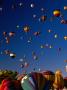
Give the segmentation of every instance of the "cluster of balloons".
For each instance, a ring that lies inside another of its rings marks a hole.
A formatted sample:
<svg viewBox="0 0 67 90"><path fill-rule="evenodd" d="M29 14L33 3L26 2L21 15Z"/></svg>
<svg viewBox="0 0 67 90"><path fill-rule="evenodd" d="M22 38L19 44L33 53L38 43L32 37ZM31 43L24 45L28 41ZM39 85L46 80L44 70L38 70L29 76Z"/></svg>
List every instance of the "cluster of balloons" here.
<svg viewBox="0 0 67 90"><path fill-rule="evenodd" d="M59 70L58 69L55 73L53 72L48 70L40 72L31 72L27 74L22 74L20 75L16 72L5 70L4 71L0 71L0 81L1 79L0 86L0 90L4 90L4 88L7 88L5 90L56 90L54 89L59 90L63 90L63 88L67 88L67 77L63 78L62 72ZM14 78L11 78L11 75L13 77L14 75ZM3 77L5 78L2 78Z"/></svg>

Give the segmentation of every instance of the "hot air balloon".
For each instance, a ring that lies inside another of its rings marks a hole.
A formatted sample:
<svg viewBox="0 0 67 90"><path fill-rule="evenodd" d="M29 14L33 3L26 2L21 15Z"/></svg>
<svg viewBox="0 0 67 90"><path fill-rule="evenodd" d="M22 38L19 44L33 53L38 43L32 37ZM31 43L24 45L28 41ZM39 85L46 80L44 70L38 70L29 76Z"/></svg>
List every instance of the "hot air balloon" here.
<svg viewBox="0 0 67 90"><path fill-rule="evenodd" d="M17 75L17 80L21 81L24 76L26 76L26 74L19 74L21 75Z"/></svg>
<svg viewBox="0 0 67 90"><path fill-rule="evenodd" d="M67 40L67 36L64 36L64 40Z"/></svg>
<svg viewBox="0 0 67 90"><path fill-rule="evenodd" d="M67 24L67 20L62 19L60 22L62 24Z"/></svg>
<svg viewBox="0 0 67 90"><path fill-rule="evenodd" d="M40 19L43 23L47 18L47 16L43 15L40 17Z"/></svg>
<svg viewBox="0 0 67 90"><path fill-rule="evenodd" d="M36 90L47 90L45 88L47 80L45 79L47 78L43 78L45 77L41 74L43 73L36 72L32 72L29 74L31 78L32 78L35 84Z"/></svg>
<svg viewBox="0 0 67 90"><path fill-rule="evenodd" d="M64 77L64 86L67 90L67 77Z"/></svg>
<svg viewBox="0 0 67 90"><path fill-rule="evenodd" d="M49 89L52 88L53 88L53 84L55 77L55 76L54 72L47 70L43 72L42 71L43 76L49 81Z"/></svg>
<svg viewBox="0 0 67 90"><path fill-rule="evenodd" d="M5 37L7 34L7 32L4 31L3 34Z"/></svg>
<svg viewBox="0 0 67 90"><path fill-rule="evenodd" d="M40 35L40 32L34 32L35 37L36 36Z"/></svg>
<svg viewBox="0 0 67 90"><path fill-rule="evenodd" d="M15 32L9 32L9 37L11 37L15 35Z"/></svg>
<svg viewBox="0 0 67 90"><path fill-rule="evenodd" d="M5 37L7 45L9 43L10 41L9 37Z"/></svg>
<svg viewBox="0 0 67 90"><path fill-rule="evenodd" d="M67 6L64 6L64 10L67 10Z"/></svg>
<svg viewBox="0 0 67 90"><path fill-rule="evenodd" d="M65 71L67 72L67 64L65 67Z"/></svg>
<svg viewBox="0 0 67 90"><path fill-rule="evenodd" d="M60 16L61 12L60 14L60 10L57 9L53 11L53 15L56 17Z"/></svg>
<svg viewBox="0 0 67 90"><path fill-rule="evenodd" d="M17 57L16 56L16 54L12 53L10 53L10 57L13 58Z"/></svg>
<svg viewBox="0 0 67 90"><path fill-rule="evenodd" d="M30 31L30 27L28 26L24 26L24 30L23 28L24 32L29 32Z"/></svg>
<svg viewBox="0 0 67 90"><path fill-rule="evenodd" d="M26 76L22 78L21 82L21 86L23 89L24 90L35 90L35 86L33 80L30 80L30 79L29 75L26 75Z"/></svg>
<svg viewBox="0 0 67 90"><path fill-rule="evenodd" d="M53 84L54 88L58 90L63 89L64 85L64 80L63 79L62 72L59 70L58 69L55 73L55 80Z"/></svg>
<svg viewBox="0 0 67 90"><path fill-rule="evenodd" d="M35 3L31 3L30 7L33 8L34 8L35 5L33 4Z"/></svg>
<svg viewBox="0 0 67 90"><path fill-rule="evenodd" d="M10 51L8 50L4 50L4 53L8 55L10 54Z"/></svg>
<svg viewBox="0 0 67 90"><path fill-rule="evenodd" d="M21 81L21 85L23 88L25 90L47 90L43 88L45 88L46 81L47 81L43 76L41 73L33 72L30 73L24 77ZM25 79L25 80L24 81L24 79ZM25 82L26 82L26 83L25 84ZM25 88L25 86L26 86L26 87Z"/></svg>

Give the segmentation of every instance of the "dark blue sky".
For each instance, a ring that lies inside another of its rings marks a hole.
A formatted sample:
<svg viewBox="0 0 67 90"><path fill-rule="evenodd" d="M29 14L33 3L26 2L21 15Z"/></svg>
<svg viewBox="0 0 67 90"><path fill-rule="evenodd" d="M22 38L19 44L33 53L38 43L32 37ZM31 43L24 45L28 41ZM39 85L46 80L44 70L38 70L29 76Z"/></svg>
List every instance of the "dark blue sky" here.
<svg viewBox="0 0 67 90"><path fill-rule="evenodd" d="M0 41L1 43L0 48L0 52L3 54L0 54L0 67L1 69L5 69L16 70L21 73L23 70L27 70L25 71L30 72L35 68L35 69L37 72L39 68L42 70L51 70L55 72L57 68L58 69L62 70L63 75L66 76L67 74L67 72L65 72L65 68L66 64L64 61L65 60L67 60L67 40L64 40L64 36L67 36L67 24L62 24L59 22L63 19L59 16L60 17L54 17L53 15L53 11L58 8L63 16L64 20L67 20L67 10L64 10L64 6L67 6L67 0L0 0L3 2L0 2L0 9L2 8L2 11L0 10ZM11 32L15 32L15 36L14 36L10 38L10 41L7 45L5 42L5 37L3 36L3 32L7 32L7 37L10 31ZM10 50L10 51L15 53L16 55L17 56L13 59L8 55L4 54L4 50ZM21 68L20 66L21 64L20 59L24 59L25 62L29 63L29 64L28 68ZM25 25L29 26L30 28L29 32L25 33L23 29ZM40 17L43 15L47 16L46 20L44 22L40 21ZM32 56L32 51L33 53L34 51L38 58L37 60L34 60ZM41 48L41 45L47 46L45 45L48 44L48 46L52 45L52 47L51 49L48 47ZM40 35L36 36L35 37L34 32L38 32L39 31L41 32ZM34 6L33 8L30 6L33 2ZM29 44L28 41L31 36L31 41ZM36 16L36 18L33 18L34 13ZM44 8L44 11L41 11L41 8ZM50 28L51 32L49 33L48 31ZM22 3L22 6L18 5L21 3ZM53 37L56 35L57 35L57 38ZM12 5L14 5L14 8L12 8ZM53 19L51 22L50 19L53 18ZM17 28L17 25L19 25L19 28ZM26 57L25 59L24 57L25 55ZM58 49L60 48L61 50Z"/></svg>

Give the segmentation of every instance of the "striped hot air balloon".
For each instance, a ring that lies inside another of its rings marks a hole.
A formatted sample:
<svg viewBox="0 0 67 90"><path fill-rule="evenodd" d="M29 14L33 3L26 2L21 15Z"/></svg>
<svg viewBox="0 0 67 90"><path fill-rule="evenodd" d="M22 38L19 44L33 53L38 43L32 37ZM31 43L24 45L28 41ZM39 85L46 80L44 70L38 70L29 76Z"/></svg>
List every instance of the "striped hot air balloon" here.
<svg viewBox="0 0 67 90"><path fill-rule="evenodd" d="M34 81L36 86L36 90L44 90L46 85L47 80L45 79L47 78L43 78L45 77L41 74L43 73L36 72L32 72L31 71L30 76L33 80Z"/></svg>
<svg viewBox="0 0 67 90"><path fill-rule="evenodd" d="M53 84L55 77L55 76L54 72L47 70L42 72L43 76L47 79L48 83L47 82L48 86L47 87L48 89L53 88Z"/></svg>
<svg viewBox="0 0 67 90"><path fill-rule="evenodd" d="M47 90L45 89L46 81L47 81L43 76L41 73L33 72L31 72L31 73L25 76L21 81L21 86L22 86L24 90Z"/></svg>

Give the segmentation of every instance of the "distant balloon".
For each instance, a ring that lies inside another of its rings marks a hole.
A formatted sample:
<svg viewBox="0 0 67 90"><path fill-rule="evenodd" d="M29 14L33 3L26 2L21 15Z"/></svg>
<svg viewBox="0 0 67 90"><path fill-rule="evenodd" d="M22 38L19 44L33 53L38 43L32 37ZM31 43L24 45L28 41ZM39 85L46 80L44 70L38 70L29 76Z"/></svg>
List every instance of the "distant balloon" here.
<svg viewBox="0 0 67 90"><path fill-rule="evenodd" d="M65 71L67 72L67 64L65 67Z"/></svg>
<svg viewBox="0 0 67 90"><path fill-rule="evenodd" d="M36 14L33 14L33 18L36 18Z"/></svg>
<svg viewBox="0 0 67 90"><path fill-rule="evenodd" d="M21 26L17 25L16 28L19 28Z"/></svg>
<svg viewBox="0 0 67 90"><path fill-rule="evenodd" d="M39 47L43 48L46 46L42 45Z"/></svg>
<svg viewBox="0 0 67 90"><path fill-rule="evenodd" d="M4 8L0 7L0 11L4 10L2 9Z"/></svg>
<svg viewBox="0 0 67 90"><path fill-rule="evenodd" d="M67 60L65 60L63 61L67 63Z"/></svg>
<svg viewBox="0 0 67 90"><path fill-rule="evenodd" d="M10 51L8 50L4 50L4 53L8 55L10 54Z"/></svg>
<svg viewBox="0 0 67 90"><path fill-rule="evenodd" d="M49 48L53 48L52 44L51 46L50 44Z"/></svg>
<svg viewBox="0 0 67 90"><path fill-rule="evenodd" d="M32 2L30 6L32 8L34 8L34 4Z"/></svg>
<svg viewBox="0 0 67 90"><path fill-rule="evenodd" d="M40 35L40 32L34 32L35 37L36 36Z"/></svg>
<svg viewBox="0 0 67 90"><path fill-rule="evenodd" d="M34 60L38 60L38 58L35 54L33 57Z"/></svg>
<svg viewBox="0 0 67 90"><path fill-rule="evenodd" d="M57 38L59 36L56 34L55 33L54 38Z"/></svg>
<svg viewBox="0 0 67 90"><path fill-rule="evenodd" d="M29 65L26 61L24 64L24 68L25 66L27 68Z"/></svg>
<svg viewBox="0 0 67 90"><path fill-rule="evenodd" d="M6 36L7 34L7 32L3 32L3 35Z"/></svg>
<svg viewBox="0 0 67 90"><path fill-rule="evenodd" d="M7 45L10 41L10 38L9 37L5 37Z"/></svg>
<svg viewBox="0 0 67 90"><path fill-rule="evenodd" d="M10 57L13 58L17 57L16 56L16 54L12 53L10 53Z"/></svg>
<svg viewBox="0 0 67 90"><path fill-rule="evenodd" d="M67 24L67 20L63 20L65 19L61 20L61 24Z"/></svg>
<svg viewBox="0 0 67 90"><path fill-rule="evenodd" d="M43 23L47 18L47 16L42 15L40 18L40 19Z"/></svg>
<svg viewBox="0 0 67 90"><path fill-rule="evenodd" d="M51 33L53 31L49 29L48 32Z"/></svg>
<svg viewBox="0 0 67 90"><path fill-rule="evenodd" d="M41 8L41 11L44 12L44 8Z"/></svg>
<svg viewBox="0 0 67 90"><path fill-rule="evenodd" d="M67 36L64 36L64 40L67 40Z"/></svg>
<svg viewBox="0 0 67 90"><path fill-rule="evenodd" d="M19 4L20 7L24 5L23 4L21 1Z"/></svg>
<svg viewBox="0 0 67 90"><path fill-rule="evenodd" d="M21 64L21 68L24 68L24 64Z"/></svg>
<svg viewBox="0 0 67 90"><path fill-rule="evenodd" d="M56 9L58 10L54 10L53 13L53 15L57 17L60 16L61 12L60 14L60 10Z"/></svg>
<svg viewBox="0 0 67 90"><path fill-rule="evenodd" d="M15 35L15 32L9 32L9 36L11 37Z"/></svg>
<svg viewBox="0 0 67 90"><path fill-rule="evenodd" d="M24 30L23 28L24 32L29 32L30 31L30 27L28 26L24 26Z"/></svg>
<svg viewBox="0 0 67 90"><path fill-rule="evenodd" d="M67 10L67 6L64 6L64 10Z"/></svg>

